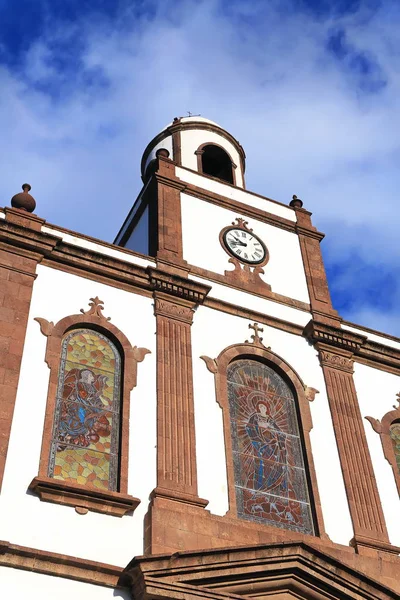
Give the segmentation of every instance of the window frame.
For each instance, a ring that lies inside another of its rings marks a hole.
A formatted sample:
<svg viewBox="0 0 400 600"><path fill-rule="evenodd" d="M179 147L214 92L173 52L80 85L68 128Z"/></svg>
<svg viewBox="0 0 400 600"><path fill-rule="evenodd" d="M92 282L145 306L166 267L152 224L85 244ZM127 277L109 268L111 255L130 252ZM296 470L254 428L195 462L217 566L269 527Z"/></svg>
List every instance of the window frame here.
<svg viewBox="0 0 400 600"><path fill-rule="evenodd" d="M393 424L398 423L400 424L400 392L397 396L397 400L399 403L398 407L393 406L394 410L387 412L383 417L381 421L372 417L368 416L365 417L370 423L375 432L379 434L381 441L384 456L392 468L393 473L399 496L400 498L400 470L397 463L395 451L394 451L392 438L390 434L390 428Z"/></svg>
<svg viewBox="0 0 400 600"><path fill-rule="evenodd" d="M284 360L269 349L246 342L247 343L233 345L223 350L215 360L205 356L200 357L206 362L207 367L215 376L216 401L222 410L226 463L229 509L226 516L243 522L242 518L238 516L235 483L235 478L228 392L227 369L234 362L241 359L254 360L265 364L279 374L292 391L297 405L298 426L304 452L303 457L310 501L311 513L315 532L313 536L328 539L324 525L310 438L310 432L313 427L309 403L313 398L306 396L306 387L297 373ZM253 521L261 527L269 527L276 531L275 525ZM296 533L291 530L282 528L278 530ZM301 533L299 535L312 535Z"/></svg>
<svg viewBox="0 0 400 600"><path fill-rule="evenodd" d="M41 333L47 337L45 360L50 370L49 382L38 475L34 478L29 487L41 500L73 506L82 514L89 510L119 516L135 510L141 500L127 494L128 487L129 429L130 395L137 382L137 364L142 361L149 350L132 346L124 334L101 314L103 303L97 299L91 299L91 309L85 313L66 317L60 320L56 325L42 318L34 318L40 325ZM121 395L119 455L118 491L99 490L78 483L74 484L64 482L48 475L50 451L57 398L57 393L62 355L63 342L66 335L77 329L90 329L102 334L116 346L121 358Z"/></svg>
<svg viewBox="0 0 400 600"><path fill-rule="evenodd" d="M237 166L232 159L228 151L224 147L219 144L212 142L205 142L199 146L195 153L197 157L197 169L199 173L214 180L224 184L229 185L237 186L236 176L236 172ZM232 172L232 183L230 182L206 173L204 173L203 168L202 156L207 146L214 146L219 148L224 151L224 152L230 160L231 164Z"/></svg>

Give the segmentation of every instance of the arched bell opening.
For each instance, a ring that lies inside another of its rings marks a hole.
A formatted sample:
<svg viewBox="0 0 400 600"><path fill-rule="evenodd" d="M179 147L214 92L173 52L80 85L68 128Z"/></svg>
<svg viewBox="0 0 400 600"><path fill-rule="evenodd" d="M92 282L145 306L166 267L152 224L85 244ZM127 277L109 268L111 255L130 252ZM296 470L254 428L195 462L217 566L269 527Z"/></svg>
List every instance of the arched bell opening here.
<svg viewBox="0 0 400 600"><path fill-rule="evenodd" d="M235 166L227 152L219 146L213 144L209 144L203 146L196 151L198 158L198 165L199 171L206 175L216 178L231 184L235 184L234 171Z"/></svg>

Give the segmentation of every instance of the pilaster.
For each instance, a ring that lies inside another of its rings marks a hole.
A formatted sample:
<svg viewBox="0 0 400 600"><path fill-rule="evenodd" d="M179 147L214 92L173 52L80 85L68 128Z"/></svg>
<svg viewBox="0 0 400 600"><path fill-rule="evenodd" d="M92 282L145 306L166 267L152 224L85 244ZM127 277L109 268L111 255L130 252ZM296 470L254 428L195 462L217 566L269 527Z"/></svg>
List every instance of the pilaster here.
<svg viewBox="0 0 400 600"><path fill-rule="evenodd" d="M4 473L18 384L33 286L36 275L37 264L56 246L56 239L39 233L44 220L22 209L5 208L6 219L0 221L0 489Z"/></svg>
<svg viewBox="0 0 400 600"><path fill-rule="evenodd" d="M398 553L399 549L392 546L389 540L379 494L367 442L353 377L353 355L365 341L365 337L314 321L310 321L305 330L305 335L315 344L324 376L346 493L353 526L354 536L351 543L359 554L370 554L378 550L394 553Z"/></svg>
<svg viewBox="0 0 400 600"><path fill-rule="evenodd" d="M153 491L154 496L168 497L199 506L205 507L208 502L197 497L197 481L193 387L191 336L191 326L196 305L202 303L210 287L154 269L150 269L150 279L154 289L154 309L157 327L157 488Z"/></svg>

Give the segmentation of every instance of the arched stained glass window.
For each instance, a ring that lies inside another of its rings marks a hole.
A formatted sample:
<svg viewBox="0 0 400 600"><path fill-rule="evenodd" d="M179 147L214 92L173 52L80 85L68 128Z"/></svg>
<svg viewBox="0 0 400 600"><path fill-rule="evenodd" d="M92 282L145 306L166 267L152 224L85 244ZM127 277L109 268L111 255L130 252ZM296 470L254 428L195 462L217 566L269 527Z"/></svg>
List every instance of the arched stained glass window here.
<svg viewBox="0 0 400 600"><path fill-rule="evenodd" d="M263 363L248 358L232 362L227 371L228 390L235 482L238 516L245 519L261 522L313 535L314 529L303 455L303 448L299 428L295 398L290 388L278 373Z"/></svg>
<svg viewBox="0 0 400 600"><path fill-rule="evenodd" d="M400 475L400 421L396 421L390 425L389 430L390 437L392 441L396 462L397 467Z"/></svg>
<svg viewBox="0 0 400 600"><path fill-rule="evenodd" d="M120 400L121 358L117 348L108 338L94 330L84 329L76 329L66 335L63 340L57 390L56 404L49 461L48 476L73 484L77 483L98 489L116 491L118 486Z"/></svg>

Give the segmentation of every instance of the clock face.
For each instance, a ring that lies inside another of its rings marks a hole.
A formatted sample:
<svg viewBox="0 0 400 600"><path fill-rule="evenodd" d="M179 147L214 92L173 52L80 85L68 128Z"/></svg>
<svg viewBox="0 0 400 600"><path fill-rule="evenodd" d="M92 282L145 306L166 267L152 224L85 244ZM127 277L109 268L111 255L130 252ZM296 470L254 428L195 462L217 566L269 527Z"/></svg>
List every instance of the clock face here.
<svg viewBox="0 0 400 600"><path fill-rule="evenodd" d="M255 235L251 232L246 230L233 227L227 230L223 235L223 241L229 253L243 262L251 264L257 264L262 263L266 259L267 253L266 248L262 241Z"/></svg>

